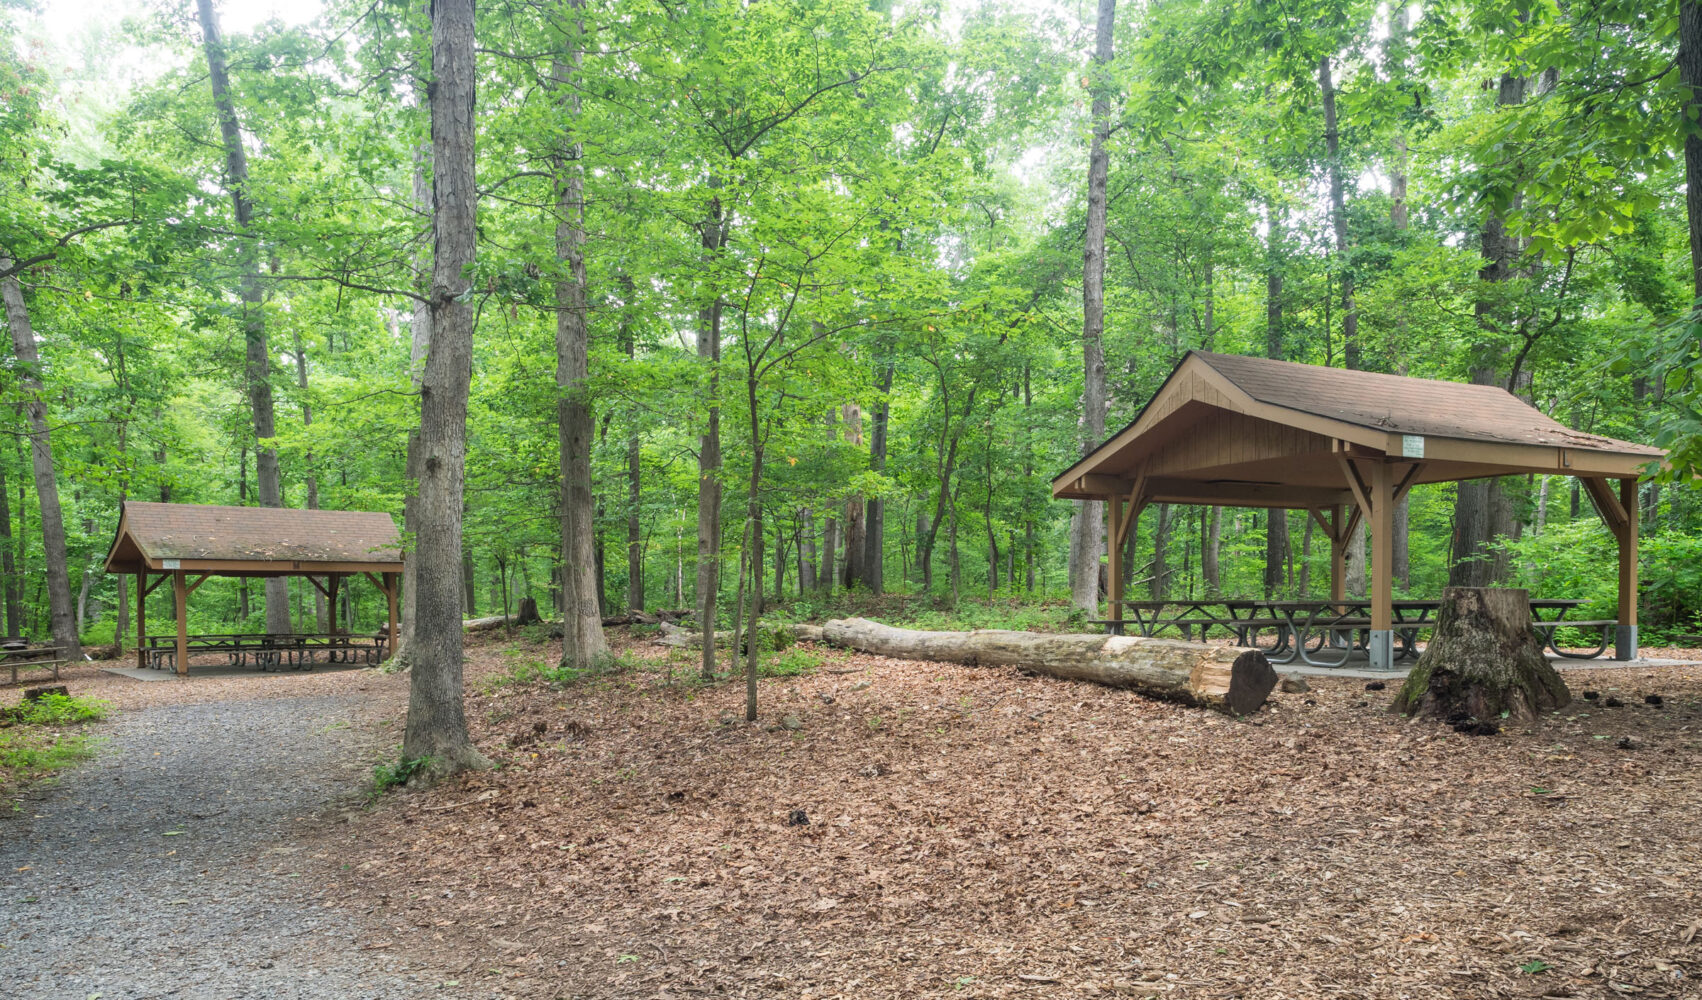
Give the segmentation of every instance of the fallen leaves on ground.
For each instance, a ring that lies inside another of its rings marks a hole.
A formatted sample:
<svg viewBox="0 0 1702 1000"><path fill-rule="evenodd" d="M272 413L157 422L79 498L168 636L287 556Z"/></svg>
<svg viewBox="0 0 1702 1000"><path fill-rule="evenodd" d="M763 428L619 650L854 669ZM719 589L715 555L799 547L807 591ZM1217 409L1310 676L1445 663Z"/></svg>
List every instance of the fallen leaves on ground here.
<svg viewBox="0 0 1702 1000"><path fill-rule="evenodd" d="M1175 997L1316 998L1699 996L1702 927L1702 670L1694 668L1567 670L1571 690L1619 693L1626 707L1610 710L1580 700L1531 729L1478 738L1386 714L1387 694L1366 694L1363 681L1323 678L1242 721L1089 685L986 669L829 652L828 670L761 682L759 723L743 723L743 683L695 684L687 658L620 640L645 666L558 689L486 686L517 655L549 660L557 652L490 639L469 651L469 714L479 745L501 768L390 796L372 813L324 831L322 851L338 861L326 897L363 915L376 937L497 994L519 997Z"/></svg>

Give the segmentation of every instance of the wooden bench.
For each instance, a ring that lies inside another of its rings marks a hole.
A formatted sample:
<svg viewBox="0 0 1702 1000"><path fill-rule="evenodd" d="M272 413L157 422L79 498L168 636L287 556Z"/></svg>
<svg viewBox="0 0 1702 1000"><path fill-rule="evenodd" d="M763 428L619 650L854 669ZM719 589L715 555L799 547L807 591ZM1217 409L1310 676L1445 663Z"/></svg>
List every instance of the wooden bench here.
<svg viewBox="0 0 1702 1000"><path fill-rule="evenodd" d="M59 680L59 667L69 661L59 657L60 647L31 647L15 637L8 637L0 642L0 666L10 670L10 684L19 684L19 671L50 669L54 680Z"/></svg>

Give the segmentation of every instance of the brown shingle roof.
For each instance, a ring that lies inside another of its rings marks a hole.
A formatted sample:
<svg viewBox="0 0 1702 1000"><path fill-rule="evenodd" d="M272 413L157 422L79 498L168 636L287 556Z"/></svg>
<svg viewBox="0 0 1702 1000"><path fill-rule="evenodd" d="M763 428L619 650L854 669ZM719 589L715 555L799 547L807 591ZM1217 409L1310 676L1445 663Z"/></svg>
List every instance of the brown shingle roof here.
<svg viewBox="0 0 1702 1000"><path fill-rule="evenodd" d="M147 559L337 563L401 563L400 536L391 516L384 513L219 506L129 501L122 506L121 530L108 561L130 555L128 541Z"/></svg>
<svg viewBox="0 0 1702 1000"><path fill-rule="evenodd" d="M1251 397L1265 403L1373 429L1406 434L1596 450L1625 454L1662 455L1661 450L1569 429L1501 387L1425 379L1196 351L1195 355Z"/></svg>

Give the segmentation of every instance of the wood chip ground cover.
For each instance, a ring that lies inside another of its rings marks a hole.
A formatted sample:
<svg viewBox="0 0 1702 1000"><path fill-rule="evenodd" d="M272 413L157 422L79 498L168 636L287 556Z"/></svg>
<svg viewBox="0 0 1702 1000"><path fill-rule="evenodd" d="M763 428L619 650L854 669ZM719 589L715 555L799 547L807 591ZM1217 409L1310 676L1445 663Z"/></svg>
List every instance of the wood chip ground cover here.
<svg viewBox="0 0 1702 1000"><path fill-rule="evenodd" d="M1387 693L1328 678L1242 722L1087 685L991 670L827 652L825 667L806 677L764 680L759 725L742 722L742 684L685 682L691 663L622 637L644 667L560 689L487 686L518 658L552 659L556 650L493 639L469 651L469 712L479 744L501 769L390 797L369 815L325 830L331 897L372 920L374 941L432 958L461 981L515 997L766 996L872 998L920 996L1431 997L1702 997L1702 840L1702 671L1695 667L1567 671L1568 684L1625 702L1621 709L1579 700L1535 729L1479 739L1386 715Z"/></svg>

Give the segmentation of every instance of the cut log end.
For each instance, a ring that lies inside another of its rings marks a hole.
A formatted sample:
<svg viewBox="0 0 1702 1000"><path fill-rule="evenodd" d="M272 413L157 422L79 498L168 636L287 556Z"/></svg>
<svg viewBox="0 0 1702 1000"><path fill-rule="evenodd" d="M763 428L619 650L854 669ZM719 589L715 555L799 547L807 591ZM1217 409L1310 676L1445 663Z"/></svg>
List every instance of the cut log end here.
<svg viewBox="0 0 1702 1000"><path fill-rule="evenodd" d="M1207 678L1191 679L1195 688L1203 693L1209 690L1213 699L1222 703L1209 706L1234 715L1243 716L1254 714L1263 706L1280 679L1263 652L1256 649L1244 649L1239 651L1226 670L1220 671L1221 680L1210 684Z"/></svg>

